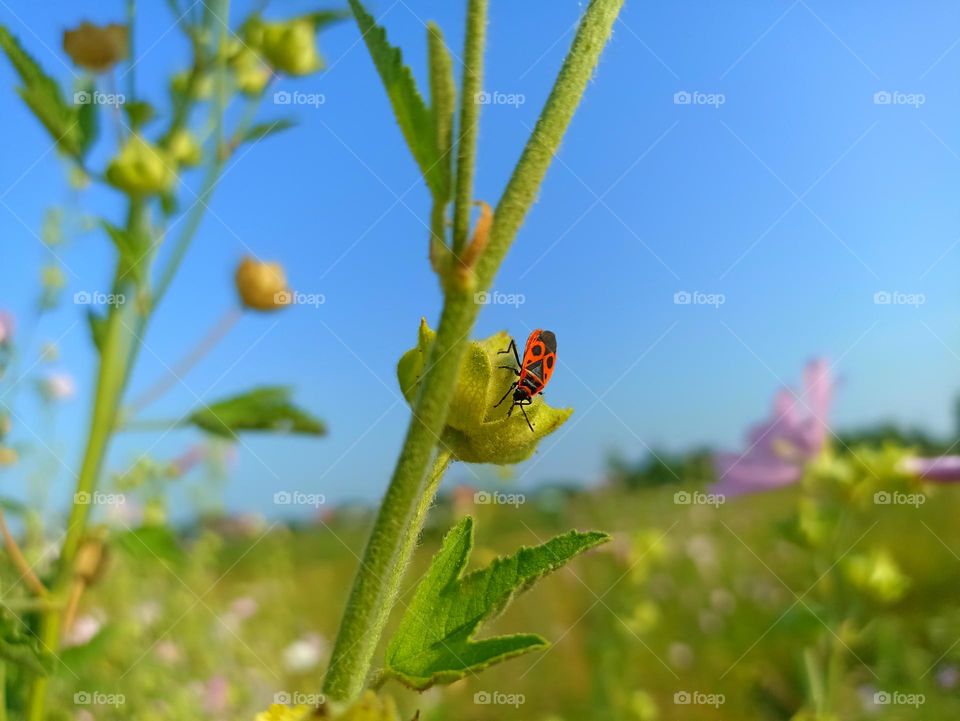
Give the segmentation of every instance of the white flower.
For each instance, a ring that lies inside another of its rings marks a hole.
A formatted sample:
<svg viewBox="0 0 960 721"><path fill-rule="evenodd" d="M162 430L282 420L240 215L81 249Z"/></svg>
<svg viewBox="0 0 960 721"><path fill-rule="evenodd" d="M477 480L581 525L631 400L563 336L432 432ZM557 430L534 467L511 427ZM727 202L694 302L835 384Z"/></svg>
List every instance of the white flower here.
<svg viewBox="0 0 960 721"><path fill-rule="evenodd" d="M102 621L97 615L89 614L84 614L76 618L73 624L66 633L64 640L64 646L68 647L84 645L93 639L100 630L102 626Z"/></svg>
<svg viewBox="0 0 960 721"><path fill-rule="evenodd" d="M308 671L318 665L326 650L327 643L319 634L309 634L308 635L292 643L285 648L282 655L285 668L291 673L300 673Z"/></svg>

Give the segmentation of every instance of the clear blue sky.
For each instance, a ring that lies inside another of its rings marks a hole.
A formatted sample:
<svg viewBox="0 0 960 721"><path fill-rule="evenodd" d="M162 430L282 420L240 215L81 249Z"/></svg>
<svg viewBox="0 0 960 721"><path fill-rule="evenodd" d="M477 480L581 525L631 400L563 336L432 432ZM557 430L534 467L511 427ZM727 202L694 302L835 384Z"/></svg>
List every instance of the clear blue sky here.
<svg viewBox="0 0 960 721"><path fill-rule="evenodd" d="M504 328L522 339L532 327L551 327L559 338L560 366L551 383L550 402L577 409L567 428L545 443L536 459L517 469L521 488L546 480L596 480L611 449L639 458L646 448L738 444L745 425L762 417L779 382L796 380L809 356L835 359L842 384L834 420L839 427L891 419L946 432L951 426L951 400L960 385L960 287L960 9L953 3L739 1L716 4L675 0L627 4L622 20L525 227L495 283L496 290L525 295L523 306L488 306L478 322L480 336ZM345 22L320 38L331 71L276 87L325 94L323 106L293 108L300 127L252 147L223 178L195 244L150 336L132 390L141 390L201 337L233 302L231 269L245 251L285 263L293 287L327 297L321 309L297 308L273 317L247 317L192 375L152 409L154 417L174 416L192 405L266 382L295 383L299 400L329 421L330 435L320 441L247 437L228 495L231 508L259 508L282 487L325 493L331 499L376 497L385 487L409 414L397 397L394 362L413 342L420 315L436 320L441 298L425 259L428 200L354 25ZM524 104L487 106L481 122L477 197L497 200L568 46L581 2L533 3L491 3L486 89L524 95ZM0 166L0 306L26 314L46 252L27 228L38 231L45 206L70 197L47 137L13 94L13 72L2 62L4 162ZM81 20L120 20L123 2L0 2L0 17L65 84L72 77L59 52L61 31ZM68 304L40 327L38 338L62 338L62 367L76 376L81 392L63 411L50 444L76 469L88 405L93 355L76 307ZM369 2L423 81L426 18L440 22L455 53L462 47L463 2ZM139 83L148 96L161 100L165 78L185 60L185 48L163 3L142 2L144 17L137 30ZM106 238L90 233L64 251L71 291L106 286L110 251ZM116 443L110 465L117 468L151 446L150 436L136 436ZM876 291L924 293L920 308L873 304ZM676 291L724 294L722 307L673 304ZM119 221L121 199L96 190L89 206ZM674 104L675 92L723 94L720 106ZM875 92L923 94L923 105L875 104ZM177 432L153 449L161 458L179 452L192 436ZM282 16L317 7L302 2L274 2L267 15ZM267 103L264 120L292 112ZM23 419L39 425L39 415L26 405ZM469 470L457 468L453 480L472 480ZM94 158L105 161L106 142Z"/></svg>

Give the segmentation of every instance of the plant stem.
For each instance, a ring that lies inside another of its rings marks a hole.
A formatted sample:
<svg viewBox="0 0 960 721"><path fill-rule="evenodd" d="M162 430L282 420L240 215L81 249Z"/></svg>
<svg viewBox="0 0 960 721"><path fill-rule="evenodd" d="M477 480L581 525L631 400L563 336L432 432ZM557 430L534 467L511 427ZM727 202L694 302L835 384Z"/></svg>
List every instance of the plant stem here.
<svg viewBox="0 0 960 721"><path fill-rule="evenodd" d="M13 564L21 574L21 577L36 595L41 598L47 596L47 589L37 577L28 563L7 524L4 513L0 509L0 531L3 537L5 546Z"/></svg>
<svg viewBox="0 0 960 721"><path fill-rule="evenodd" d="M451 395L468 339L480 307L473 301L473 289L448 288L441 317L400 456L380 508L348 600L325 681L324 692L335 700L349 700L361 692L376 648L393 605L423 519L420 514L429 485L426 468L445 425ZM476 277L477 289L487 289L536 196L539 187L597 63L624 0L593 0L585 13L572 46L551 93L497 209L489 246L479 260Z"/></svg>
<svg viewBox="0 0 960 721"><path fill-rule="evenodd" d="M467 241L473 196L473 179L476 160L476 148L479 125L480 105L477 101L482 90L483 74L483 58L487 20L488 0L469 0L467 14L467 24L461 96L460 126L458 130L456 191L454 203L453 238L453 250L456 257L460 257Z"/></svg>

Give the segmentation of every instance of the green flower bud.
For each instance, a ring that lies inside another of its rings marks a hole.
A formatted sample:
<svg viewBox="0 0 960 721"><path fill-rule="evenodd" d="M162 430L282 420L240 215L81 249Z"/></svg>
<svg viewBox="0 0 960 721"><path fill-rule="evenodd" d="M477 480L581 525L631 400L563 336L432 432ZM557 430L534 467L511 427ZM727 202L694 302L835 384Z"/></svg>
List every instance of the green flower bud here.
<svg viewBox="0 0 960 721"><path fill-rule="evenodd" d="M179 130L166 142L165 147L172 157L180 166L189 167L193 167L197 165L201 162L203 154L202 149L196 138L188 130Z"/></svg>
<svg viewBox="0 0 960 721"><path fill-rule="evenodd" d="M106 179L112 185L129 194L154 194L168 192L177 180L174 170L175 162L168 152L155 146L136 134L124 146L119 153L110 163L106 171Z"/></svg>
<svg viewBox="0 0 960 721"><path fill-rule="evenodd" d="M261 94L269 81L272 74L270 67L266 65L254 51L244 46L233 55L230 61L237 87L243 94L250 96L256 96Z"/></svg>
<svg viewBox="0 0 960 721"><path fill-rule="evenodd" d="M494 408L515 380L515 374L497 367L508 364L510 356L497 354L509 345L510 339L504 331L482 341L471 341L462 362L457 383L452 394L447 424L442 436L442 442L458 460L475 463L512 464L525 460L532 455L540 441L562 425L572 415L573 409L556 409L548 406L540 396L535 397L532 404L524 408L534 431L530 430L521 412L515 412L508 417L510 398ZM405 398L412 406L435 335L424 319L420 325L418 345L403 355L398 364L398 379Z"/></svg>
<svg viewBox="0 0 960 721"><path fill-rule="evenodd" d="M282 22L265 22L261 20L252 21L247 25L246 34L247 44L257 50L269 64L279 72L295 76L307 75L320 70L324 65L316 47L316 24L310 17L301 17Z"/></svg>
<svg viewBox="0 0 960 721"><path fill-rule="evenodd" d="M847 577L856 587L872 596L877 600L884 603L894 603L904 596L910 585L910 579L901 572L896 562L886 550L877 550L868 555L860 554L849 556L844 566Z"/></svg>

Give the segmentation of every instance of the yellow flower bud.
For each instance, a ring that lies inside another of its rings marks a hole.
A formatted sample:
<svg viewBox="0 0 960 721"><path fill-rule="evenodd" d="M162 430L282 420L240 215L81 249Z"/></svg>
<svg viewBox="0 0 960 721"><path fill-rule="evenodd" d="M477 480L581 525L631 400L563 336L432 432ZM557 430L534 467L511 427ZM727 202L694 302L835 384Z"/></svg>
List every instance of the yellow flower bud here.
<svg viewBox="0 0 960 721"><path fill-rule="evenodd" d="M175 161L168 152L155 146L139 136L133 136L110 163L106 171L106 179L112 185L130 194L147 194L162 193L170 190L176 181Z"/></svg>
<svg viewBox="0 0 960 721"><path fill-rule="evenodd" d="M8 447L0 447L0 467L16 465L18 459L18 455L15 449Z"/></svg>
<svg viewBox="0 0 960 721"><path fill-rule="evenodd" d="M166 143L166 148L172 157L179 165L187 167L193 167L197 165L201 162L203 154L202 148L193 134L186 130L178 130Z"/></svg>
<svg viewBox="0 0 960 721"><path fill-rule="evenodd" d="M235 275L235 284L243 305L248 308L263 311L273 311L290 304L292 300L292 295L288 287L284 270L281 264L274 262L264 262L248 256L244 258L238 266Z"/></svg>
<svg viewBox="0 0 960 721"><path fill-rule="evenodd" d="M235 82L240 91L249 96L256 96L261 93L271 78L272 71L260 58L255 52L247 47L243 47L232 56L231 63L234 72Z"/></svg>
<svg viewBox="0 0 960 721"><path fill-rule="evenodd" d="M84 21L76 29L63 31L63 49L76 65L87 70L99 73L105 72L128 55L128 29L126 25L113 23L102 27Z"/></svg>
<svg viewBox="0 0 960 721"><path fill-rule="evenodd" d="M315 709L305 705L289 706L278 704L272 704L268 710L257 714L254 721L305 721Z"/></svg>
<svg viewBox="0 0 960 721"><path fill-rule="evenodd" d="M268 63L278 71L289 75L300 76L307 75L317 71L323 67L323 62L317 50L315 41L316 29L314 21L308 17L301 17L282 22L267 22L259 21L250 24L247 29L248 44L257 49Z"/></svg>

